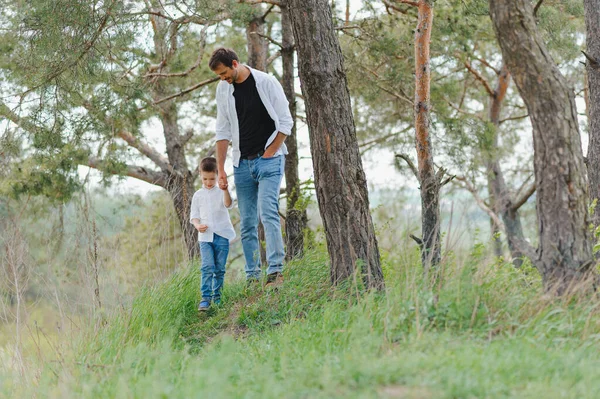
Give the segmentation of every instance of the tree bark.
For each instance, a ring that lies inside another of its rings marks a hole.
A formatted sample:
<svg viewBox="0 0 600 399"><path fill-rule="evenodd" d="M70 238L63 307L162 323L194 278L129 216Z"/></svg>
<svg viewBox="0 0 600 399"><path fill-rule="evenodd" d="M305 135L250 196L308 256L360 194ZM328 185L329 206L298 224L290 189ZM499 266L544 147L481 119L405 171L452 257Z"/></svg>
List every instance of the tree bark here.
<svg viewBox="0 0 600 399"><path fill-rule="evenodd" d="M259 5L254 6L259 13L249 22L246 28L248 56L248 65L260 71L266 71L267 67L267 56L268 44L264 38L259 35L264 35L264 22L262 14L262 7Z"/></svg>
<svg viewBox="0 0 600 399"><path fill-rule="evenodd" d="M589 193L591 200L598 200L600 203L600 0L584 0L584 9L587 35L586 38L586 52L588 59L586 63L588 90L588 102L589 106L588 110L589 138L587 164L589 187ZM595 227L600 226L600 206L596 206L592 219Z"/></svg>
<svg viewBox="0 0 600 399"><path fill-rule="evenodd" d="M159 103L159 116L163 129L163 135L165 139L168 163L166 167L167 177L166 188L171 197L183 235L189 258L199 257L199 249L197 237L197 231L189 221L190 204L194 193L194 179L192 173L189 169L185 155L185 138L180 134L178 122L178 111L175 99ZM154 32L153 37L157 64L162 66L162 72L168 72L168 62L173 53L174 49L169 47L166 41L168 26L165 19L157 16L152 17ZM171 94L165 86L164 80L157 80L152 87L152 95L155 100ZM154 8L158 9L158 5L154 4Z"/></svg>
<svg viewBox="0 0 600 399"><path fill-rule="evenodd" d="M524 241L524 237L520 217L517 209L513 209L513 202L506 184L502 169L496 155L499 149L498 138L498 132L500 124L500 114L503 101L510 83L510 74L506 65L502 65L494 93L491 99L489 118L494 128L491 144L488 154L489 158L486 162L486 167L488 175L489 188L494 199L493 203L495 212L502 217L506 230L507 240L513 263L516 267L520 267L522 263L523 252L519 249L516 243Z"/></svg>
<svg viewBox="0 0 600 399"><path fill-rule="evenodd" d="M289 0L288 6L298 53L299 73L305 102L315 177L316 192L321 216L323 221L331 264L331 280L334 285L352 277L360 269L365 287L380 289L384 287L379 251L369 207L367 184L359 151L347 82L340 45L333 26L332 12L327 0Z"/></svg>
<svg viewBox="0 0 600 399"><path fill-rule="evenodd" d="M440 262L440 213L439 196L441 185L434 168L433 154L429 132L430 117L430 43L433 18L433 6L429 0L419 0L418 5L418 20L415 35L415 105L414 112L415 116L416 144L419 180L421 189L422 223L422 238L421 252L422 264L426 275L431 267L435 267Z"/></svg>
<svg viewBox="0 0 600 399"><path fill-rule="evenodd" d="M530 258L541 273L546 289L561 295L588 276L593 266L587 207L587 187L574 96L539 36L533 14L532 3L528 0L490 0L490 13L505 62L528 109L533 127L534 159L539 239L539 245L535 253L523 242L518 245L531 254Z"/></svg>
<svg viewBox="0 0 600 399"><path fill-rule="evenodd" d="M283 67L282 86L289 104L290 112L294 121L291 134L286 139L288 154L286 158L285 170L287 205L285 228L287 249L286 254L286 260L302 257L304 246L304 232L308 221L306 209L296 207L300 196L300 182L298 168L299 162L296 129L296 96L294 86L294 37L288 9L284 4L281 9L282 43L283 47L281 50Z"/></svg>

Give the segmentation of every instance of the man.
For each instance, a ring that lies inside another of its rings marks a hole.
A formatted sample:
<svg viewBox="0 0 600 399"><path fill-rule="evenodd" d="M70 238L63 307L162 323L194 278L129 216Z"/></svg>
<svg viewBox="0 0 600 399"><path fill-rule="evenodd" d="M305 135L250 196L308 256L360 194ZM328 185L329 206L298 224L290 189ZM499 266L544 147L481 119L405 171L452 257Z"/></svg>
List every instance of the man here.
<svg viewBox="0 0 600 399"><path fill-rule="evenodd" d="M237 55L232 49L220 48L214 51L208 65L220 78L216 93L217 109L216 133L219 185L223 190L229 186L224 168L229 143L232 142L233 152L234 178L241 218L241 239L246 265L246 276L249 281L258 281L261 276L258 231L259 215L265 229L267 261L267 285L282 283L283 262L285 254L279 214L279 194L287 150L283 140L291 133L293 122L288 106L288 102L280 84L274 77L240 63Z"/></svg>

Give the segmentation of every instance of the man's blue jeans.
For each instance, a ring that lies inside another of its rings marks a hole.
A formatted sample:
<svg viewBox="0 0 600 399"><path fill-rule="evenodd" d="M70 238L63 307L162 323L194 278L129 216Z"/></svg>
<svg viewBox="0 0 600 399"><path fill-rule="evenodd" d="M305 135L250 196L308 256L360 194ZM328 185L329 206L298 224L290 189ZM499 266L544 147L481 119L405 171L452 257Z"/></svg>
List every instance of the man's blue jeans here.
<svg viewBox="0 0 600 399"><path fill-rule="evenodd" d="M202 299L208 300L219 301L224 280L226 263L229 251L229 240L216 234L213 234L213 242L200 242L201 262L201 287Z"/></svg>
<svg viewBox="0 0 600 399"><path fill-rule="evenodd" d="M285 254L279 212L279 193L284 170L285 157L282 155L270 158L241 159L238 167L234 167L234 178L241 219L241 239L246 265L246 278L251 279L261 277L261 264L258 235L259 214L265 230L266 252L268 265L267 274L282 271Z"/></svg>

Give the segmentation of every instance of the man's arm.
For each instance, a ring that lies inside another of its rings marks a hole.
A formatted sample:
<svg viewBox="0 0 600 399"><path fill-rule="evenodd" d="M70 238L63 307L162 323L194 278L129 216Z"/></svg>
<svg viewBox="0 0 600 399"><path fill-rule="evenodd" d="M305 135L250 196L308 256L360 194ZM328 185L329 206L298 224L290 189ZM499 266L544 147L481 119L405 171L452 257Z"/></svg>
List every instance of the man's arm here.
<svg viewBox="0 0 600 399"><path fill-rule="evenodd" d="M222 190L226 190L228 188L227 175L224 168L229 142L228 140L218 140L216 146L216 154L218 169L218 182L219 186Z"/></svg>
<svg viewBox="0 0 600 399"><path fill-rule="evenodd" d="M277 136L276 137L273 141L265 150L264 155L263 153L263 158L270 158L274 156L277 152L285 140L287 136L281 132L278 132Z"/></svg>
<svg viewBox="0 0 600 399"><path fill-rule="evenodd" d="M294 123L289 107L289 103L281 85L277 79L271 76L269 90L269 97L272 105L279 119L279 125L278 129L280 134L289 135L291 134Z"/></svg>

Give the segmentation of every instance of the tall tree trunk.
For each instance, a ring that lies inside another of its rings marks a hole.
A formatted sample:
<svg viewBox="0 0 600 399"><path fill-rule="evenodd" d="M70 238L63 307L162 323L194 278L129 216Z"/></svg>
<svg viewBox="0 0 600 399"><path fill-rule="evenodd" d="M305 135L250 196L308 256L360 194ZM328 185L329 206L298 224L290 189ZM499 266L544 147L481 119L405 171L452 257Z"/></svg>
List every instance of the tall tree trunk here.
<svg viewBox="0 0 600 399"><path fill-rule="evenodd" d="M494 128L491 144L488 154L489 158L486 162L486 166L490 191L492 192L494 211L501 216L505 225L508 244L514 266L520 267L522 263L523 252L518 247L516 243L524 240L523 232L519 214L517 209L513 209L513 202L510 196L501 167L496 155L499 149L498 138L498 134L500 123L500 114L503 101L510 83L510 74L506 66L503 63L498 79L494 94L491 99L489 118Z"/></svg>
<svg viewBox="0 0 600 399"><path fill-rule="evenodd" d="M587 34L586 39L587 48L586 53L588 57L586 64L587 73L589 114L589 139L587 163L590 199L600 201L600 0L584 0L584 8ZM600 206L597 205L592 219L595 226L600 226Z"/></svg>
<svg viewBox="0 0 600 399"><path fill-rule="evenodd" d="M431 267L435 267L440 262L440 211L439 196L441 184L440 179L436 174L434 167L433 155L429 131L430 117L430 43L433 18L433 6L429 0L419 0L418 5L418 21L415 33L415 105L414 112L415 116L416 144L419 180L421 188L422 226L423 241L421 246L422 252L422 264L426 275Z"/></svg>
<svg viewBox="0 0 600 399"><path fill-rule="evenodd" d="M505 62L528 109L533 127L534 159L539 239L539 246L535 254L524 242L519 245L531 254L530 258L540 272L547 290L555 290L560 296L573 284L587 277L593 266L587 208L587 187L574 96L539 37L533 14L532 3L528 0L490 0L490 13Z"/></svg>
<svg viewBox="0 0 600 399"><path fill-rule="evenodd" d="M491 238L494 254L495 257L499 257L503 256L502 241L501 236L500 238L501 231L500 227L495 223L494 219L490 218L490 222ZM490 205L493 210L496 206L495 199L490 192ZM491 184L488 178L488 186Z"/></svg>
<svg viewBox="0 0 600 399"><path fill-rule="evenodd" d="M281 48L283 69L282 80L282 86L289 103L290 110L294 123L291 134L286 140L288 154L286 158L285 171L287 203L286 220L285 224L287 249L286 254L286 261L303 256L304 240L304 232L308 221L306 209L302 207L297 209L297 203L300 196L300 181L298 171L299 159L296 132L296 98L294 86L294 37L288 9L285 5L281 9L282 41L282 50Z"/></svg>
<svg viewBox="0 0 600 399"><path fill-rule="evenodd" d="M383 289L384 285L378 246L369 207L367 184L359 151L341 48L333 26L332 12L327 0L288 0L288 6L298 52L299 70L308 122L317 198L326 236L331 265L331 279L333 284L337 284L351 277L360 268L364 285L369 288Z"/></svg>
<svg viewBox="0 0 600 399"><path fill-rule="evenodd" d="M182 232L187 250L190 259L199 256L199 249L197 237L197 231L189 222L190 203L194 193L193 175L189 169L185 155L185 144L187 139L180 134L178 122L178 109L175 100L170 100L159 104L159 116L163 129L163 135L165 139L168 162L171 168L168 172L166 188L171 197ZM156 16L151 16L154 33L153 38L157 64L162 66L162 72L168 72L169 68L168 60L173 56L174 48L170 48L166 40L168 34L169 26L166 19ZM165 84L165 80L158 80L153 84L152 93L154 99L160 99L172 94ZM160 10L160 4L153 0L152 5L153 11ZM176 40L172 38L168 40Z"/></svg>
<svg viewBox="0 0 600 399"><path fill-rule="evenodd" d="M197 231L189 221L189 214L191 205L191 201L194 193L194 179L191 171L189 170L185 154L183 138L179 131L177 111L177 107L175 102L172 100L165 104L161 104L161 115L160 119L163 127L163 134L165 139L167 155L169 162L173 169L168 178L166 188L171 197L177 217L181 227L188 253L190 259L199 256L199 249L197 235ZM161 96L165 95L161 85L157 84L154 95Z"/></svg>
<svg viewBox="0 0 600 399"><path fill-rule="evenodd" d="M259 5L255 7L257 13L248 24L246 28L248 55L248 65L260 71L266 71L267 67L267 56L268 44L264 38L259 35L264 35L264 21L262 13L262 7Z"/></svg>

